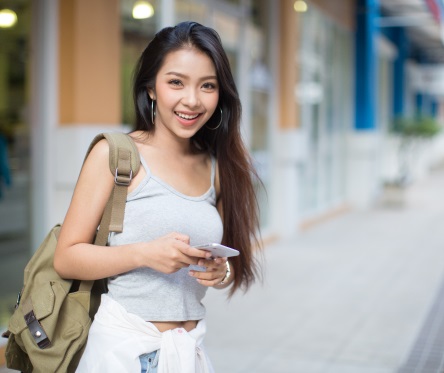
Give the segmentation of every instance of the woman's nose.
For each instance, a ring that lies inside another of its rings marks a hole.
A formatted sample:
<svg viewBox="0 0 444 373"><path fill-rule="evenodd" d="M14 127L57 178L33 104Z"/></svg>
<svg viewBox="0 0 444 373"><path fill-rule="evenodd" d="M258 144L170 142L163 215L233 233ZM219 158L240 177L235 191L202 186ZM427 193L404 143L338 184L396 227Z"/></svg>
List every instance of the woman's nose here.
<svg viewBox="0 0 444 373"><path fill-rule="evenodd" d="M185 91L185 94L182 100L184 104L191 108L198 107L200 102L198 93L193 89L189 89Z"/></svg>

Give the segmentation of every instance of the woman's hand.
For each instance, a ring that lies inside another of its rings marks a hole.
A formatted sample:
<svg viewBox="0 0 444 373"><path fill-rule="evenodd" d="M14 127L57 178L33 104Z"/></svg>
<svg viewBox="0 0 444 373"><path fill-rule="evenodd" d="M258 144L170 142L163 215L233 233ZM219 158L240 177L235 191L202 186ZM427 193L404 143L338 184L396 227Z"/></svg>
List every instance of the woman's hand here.
<svg viewBox="0 0 444 373"><path fill-rule="evenodd" d="M225 277L227 273L227 265L226 267L227 258L218 258L214 259L200 259L197 264L201 266L207 267L205 272L197 271L189 271L190 276L196 278L199 283L205 286L215 286L219 285Z"/></svg>
<svg viewBox="0 0 444 373"><path fill-rule="evenodd" d="M174 232L147 243L149 250L142 246L142 253L143 259L141 265L149 267L157 271L167 274L173 273L192 264L197 264L200 260L204 260L211 257L211 253L191 247L189 244L190 238L186 235Z"/></svg>

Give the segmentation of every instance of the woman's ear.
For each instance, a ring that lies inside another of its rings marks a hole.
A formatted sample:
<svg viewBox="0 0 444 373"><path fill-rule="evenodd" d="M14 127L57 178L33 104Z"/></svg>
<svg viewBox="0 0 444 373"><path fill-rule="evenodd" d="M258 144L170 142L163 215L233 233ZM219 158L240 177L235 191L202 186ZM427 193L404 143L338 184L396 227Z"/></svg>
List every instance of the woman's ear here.
<svg viewBox="0 0 444 373"><path fill-rule="evenodd" d="M154 91L155 90L151 88L147 88L148 96L149 94L150 99L154 101L156 100L156 96Z"/></svg>

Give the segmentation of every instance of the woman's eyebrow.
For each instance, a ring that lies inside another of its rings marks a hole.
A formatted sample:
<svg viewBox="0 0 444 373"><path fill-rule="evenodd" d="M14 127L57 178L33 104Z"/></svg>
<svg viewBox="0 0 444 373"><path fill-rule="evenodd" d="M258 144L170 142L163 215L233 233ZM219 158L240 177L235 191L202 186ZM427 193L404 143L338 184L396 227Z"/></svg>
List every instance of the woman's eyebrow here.
<svg viewBox="0 0 444 373"><path fill-rule="evenodd" d="M172 72L168 72L164 75L172 75L180 77L184 79L188 78L190 77L186 75L178 72L170 71ZM212 79L217 80L217 76L215 75L208 75L210 76L205 76L200 78L199 80L208 80Z"/></svg>

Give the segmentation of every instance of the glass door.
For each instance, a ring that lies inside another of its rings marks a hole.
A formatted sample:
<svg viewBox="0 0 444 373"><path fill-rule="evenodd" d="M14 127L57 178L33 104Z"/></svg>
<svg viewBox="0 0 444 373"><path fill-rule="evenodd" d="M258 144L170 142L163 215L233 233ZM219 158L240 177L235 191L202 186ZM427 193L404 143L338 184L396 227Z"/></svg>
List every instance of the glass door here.
<svg viewBox="0 0 444 373"><path fill-rule="evenodd" d="M301 32L301 49L299 53L298 64L301 78L298 84L297 97L301 115L301 129L307 137L308 147L308 155L301 167L300 198L299 204L303 218L310 218L340 204L343 200L345 192L345 147L347 128L351 125L352 101L352 74L353 70L352 57L352 40L351 33L327 18L312 6L302 17Z"/></svg>

